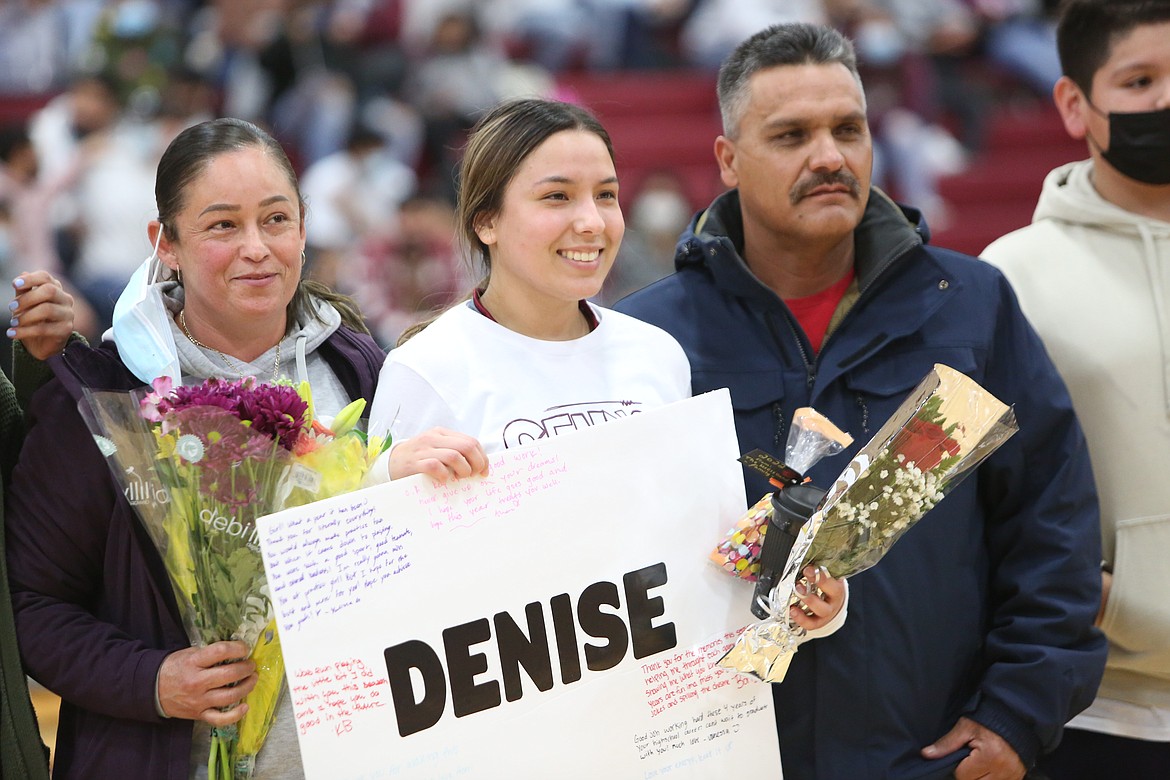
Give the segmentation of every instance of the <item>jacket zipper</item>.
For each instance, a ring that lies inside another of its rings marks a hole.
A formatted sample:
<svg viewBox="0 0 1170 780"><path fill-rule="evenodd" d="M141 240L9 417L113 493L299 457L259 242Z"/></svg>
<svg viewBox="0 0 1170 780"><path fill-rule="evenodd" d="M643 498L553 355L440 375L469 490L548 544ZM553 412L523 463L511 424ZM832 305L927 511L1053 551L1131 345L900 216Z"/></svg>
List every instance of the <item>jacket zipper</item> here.
<svg viewBox="0 0 1170 780"><path fill-rule="evenodd" d="M816 380L816 370L815 361L810 361L808 353L805 349L798 332L791 318L781 310L774 312L766 312L765 317L769 331L779 349L782 345L782 339L775 322L776 316L780 316L784 318L791 336L797 347L806 371L806 387L810 392ZM786 421L784 411L781 404L773 404L774 430L774 446L777 453L784 452L786 445L784 434L786 427Z"/></svg>

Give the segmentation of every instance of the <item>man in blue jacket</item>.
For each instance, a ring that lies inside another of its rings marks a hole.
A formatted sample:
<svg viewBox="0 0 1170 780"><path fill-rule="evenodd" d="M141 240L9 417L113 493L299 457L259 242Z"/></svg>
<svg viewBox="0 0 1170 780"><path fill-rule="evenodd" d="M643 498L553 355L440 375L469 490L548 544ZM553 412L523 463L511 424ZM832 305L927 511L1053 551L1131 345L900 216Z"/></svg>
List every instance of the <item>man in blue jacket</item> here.
<svg viewBox="0 0 1170 780"><path fill-rule="evenodd" d="M811 405L853 435L860 447L937 362L964 372L1015 409L1021 430L898 542L877 566L852 578L850 620L834 636L803 646L774 693L785 780L921 780L927 778L1018 780L1060 739L1062 724L1091 701L1101 676L1106 645L1093 624L1101 596L1098 514L1089 457L1066 390L1000 272L966 255L927 246L928 232L917 211L900 206L871 186L872 146L852 44L832 29L800 24L771 27L742 43L721 68L718 87L724 130L714 145L723 181L731 189L698 214L678 244L675 274L625 299L618 308L666 329L680 341L690 358L695 393L729 386L742 450L763 449L781 456L793 410ZM850 450L811 469L814 482L827 487L854 453ZM747 473L747 497L752 501L770 489L764 478Z"/></svg>

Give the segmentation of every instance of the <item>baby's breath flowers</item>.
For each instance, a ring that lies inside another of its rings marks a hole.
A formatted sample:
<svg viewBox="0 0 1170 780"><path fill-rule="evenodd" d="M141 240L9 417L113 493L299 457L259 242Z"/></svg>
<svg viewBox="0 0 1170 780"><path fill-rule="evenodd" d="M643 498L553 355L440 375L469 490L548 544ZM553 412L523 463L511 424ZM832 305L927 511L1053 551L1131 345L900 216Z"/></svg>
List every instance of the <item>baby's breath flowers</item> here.
<svg viewBox="0 0 1170 780"><path fill-rule="evenodd" d="M875 565L892 545L993 451L1017 430L1013 411L965 375L937 364L909 398L854 458L828 492L812 522L816 524L815 535L804 561L824 566L833 577L847 577Z"/></svg>

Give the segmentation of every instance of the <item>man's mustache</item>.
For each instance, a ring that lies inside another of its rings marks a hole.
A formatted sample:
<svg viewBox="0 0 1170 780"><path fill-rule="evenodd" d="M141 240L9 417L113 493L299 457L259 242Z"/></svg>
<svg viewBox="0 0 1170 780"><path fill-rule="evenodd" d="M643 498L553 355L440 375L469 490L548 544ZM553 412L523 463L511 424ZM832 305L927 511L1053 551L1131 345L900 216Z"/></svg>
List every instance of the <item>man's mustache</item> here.
<svg viewBox="0 0 1170 780"><path fill-rule="evenodd" d="M795 204L807 196L810 192L818 187L840 185L847 187L854 198L860 198L860 185L857 179L845 169L836 171L815 173L803 181L797 183L790 192L790 203Z"/></svg>

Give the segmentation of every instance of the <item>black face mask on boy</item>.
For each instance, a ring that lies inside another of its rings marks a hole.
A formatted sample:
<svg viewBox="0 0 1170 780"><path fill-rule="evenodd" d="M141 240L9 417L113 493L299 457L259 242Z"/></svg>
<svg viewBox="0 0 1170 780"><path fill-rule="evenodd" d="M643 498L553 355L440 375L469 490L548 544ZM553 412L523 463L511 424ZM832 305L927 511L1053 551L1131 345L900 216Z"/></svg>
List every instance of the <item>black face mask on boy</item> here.
<svg viewBox="0 0 1170 780"><path fill-rule="evenodd" d="M1102 157L1122 174L1139 182L1152 185L1170 185L1170 107L1153 111L1120 113L1112 112L1105 114L1090 102L1090 108L1109 120L1110 140L1108 149L1101 149ZM1100 149L1095 139L1091 139L1096 146Z"/></svg>

